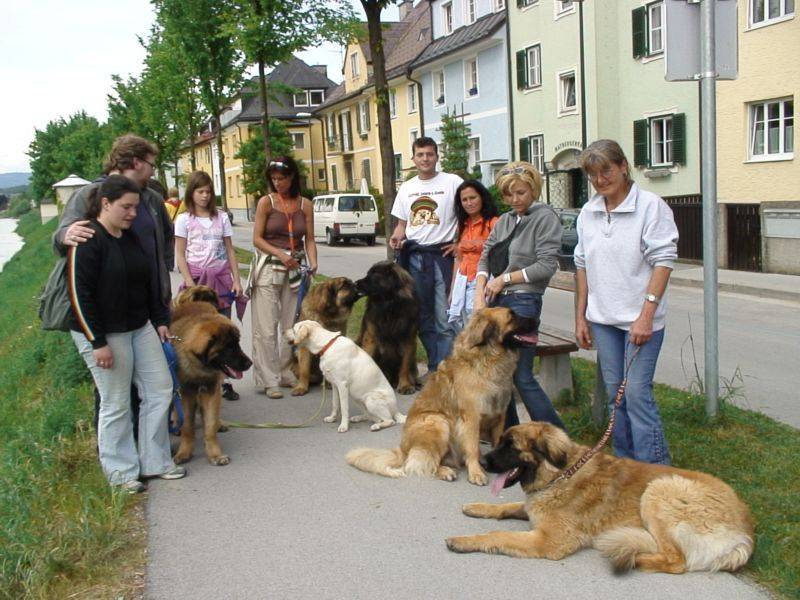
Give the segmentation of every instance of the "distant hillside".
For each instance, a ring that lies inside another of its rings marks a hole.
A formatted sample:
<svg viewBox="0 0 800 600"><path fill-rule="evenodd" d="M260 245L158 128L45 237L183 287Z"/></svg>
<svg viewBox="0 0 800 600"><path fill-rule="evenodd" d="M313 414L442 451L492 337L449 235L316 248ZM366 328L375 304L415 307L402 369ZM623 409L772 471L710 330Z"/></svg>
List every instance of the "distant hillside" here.
<svg viewBox="0 0 800 600"><path fill-rule="evenodd" d="M0 188L9 188L21 186L26 186L29 182L31 173L14 172L9 173L0 173Z"/></svg>

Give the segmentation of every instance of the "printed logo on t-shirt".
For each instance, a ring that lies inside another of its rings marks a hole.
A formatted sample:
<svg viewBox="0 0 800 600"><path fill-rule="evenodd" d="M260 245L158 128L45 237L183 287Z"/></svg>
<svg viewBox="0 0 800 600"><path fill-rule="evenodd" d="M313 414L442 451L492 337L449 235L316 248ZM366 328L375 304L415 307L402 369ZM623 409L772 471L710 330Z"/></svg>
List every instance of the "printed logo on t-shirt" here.
<svg viewBox="0 0 800 600"><path fill-rule="evenodd" d="M422 195L416 200L412 204L410 208L411 216L410 223L413 226L434 225L439 225L441 222L436 212L438 205L436 201L426 195Z"/></svg>

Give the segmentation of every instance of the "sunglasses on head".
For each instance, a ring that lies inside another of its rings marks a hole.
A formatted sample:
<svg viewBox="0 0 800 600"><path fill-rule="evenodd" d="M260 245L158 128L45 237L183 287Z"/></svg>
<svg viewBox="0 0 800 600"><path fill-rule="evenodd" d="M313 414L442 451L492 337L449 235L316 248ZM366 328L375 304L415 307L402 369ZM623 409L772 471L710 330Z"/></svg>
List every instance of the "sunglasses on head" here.
<svg viewBox="0 0 800 600"><path fill-rule="evenodd" d="M273 167L273 166L281 168L288 168L287 164L280 161L272 161L269 163L269 167Z"/></svg>
<svg viewBox="0 0 800 600"><path fill-rule="evenodd" d="M526 172L526 168L519 166L511 168L507 167L503 169L499 173L500 175L517 174L522 174Z"/></svg>

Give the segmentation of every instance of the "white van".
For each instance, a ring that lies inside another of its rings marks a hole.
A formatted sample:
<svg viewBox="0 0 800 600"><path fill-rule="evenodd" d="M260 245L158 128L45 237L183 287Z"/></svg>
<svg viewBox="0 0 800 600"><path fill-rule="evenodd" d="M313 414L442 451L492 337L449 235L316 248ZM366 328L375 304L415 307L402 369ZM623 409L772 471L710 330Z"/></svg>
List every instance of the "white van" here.
<svg viewBox="0 0 800 600"><path fill-rule="evenodd" d="M361 239L371 246L375 244L376 236L379 232L379 216L376 203L373 195L349 194L334 194L317 196L313 199L314 211L314 238L325 238L328 245L332 246L342 241L347 241L353 239Z"/></svg>

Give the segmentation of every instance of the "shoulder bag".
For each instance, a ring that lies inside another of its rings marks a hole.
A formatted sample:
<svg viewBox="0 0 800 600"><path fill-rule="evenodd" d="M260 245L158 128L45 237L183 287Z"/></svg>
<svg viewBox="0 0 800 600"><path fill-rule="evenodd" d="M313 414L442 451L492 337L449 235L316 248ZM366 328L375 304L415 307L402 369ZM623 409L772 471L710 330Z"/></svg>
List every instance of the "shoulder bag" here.
<svg viewBox="0 0 800 600"><path fill-rule="evenodd" d="M494 277L501 275L508 268L509 262L509 248L521 219L519 219L516 223L510 234L502 240L494 244L490 249L488 255L488 266L490 274Z"/></svg>

